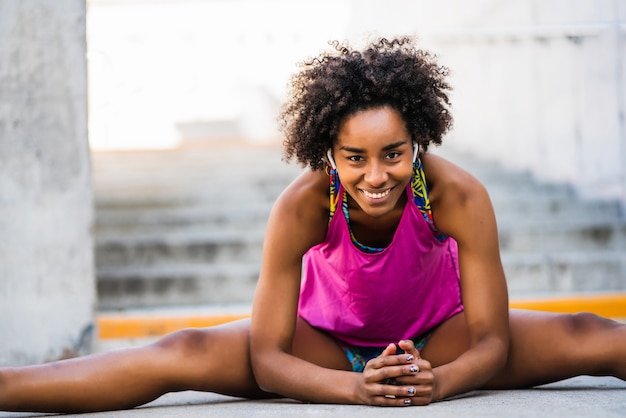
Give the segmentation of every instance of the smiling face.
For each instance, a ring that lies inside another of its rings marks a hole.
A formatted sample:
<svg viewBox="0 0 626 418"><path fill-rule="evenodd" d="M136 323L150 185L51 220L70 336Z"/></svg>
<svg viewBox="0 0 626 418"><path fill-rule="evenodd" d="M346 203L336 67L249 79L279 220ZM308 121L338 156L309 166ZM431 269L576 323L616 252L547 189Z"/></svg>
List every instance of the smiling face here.
<svg viewBox="0 0 626 418"><path fill-rule="evenodd" d="M370 216L382 216L405 204L405 189L411 178L413 158L413 147L411 138L406 129L406 125L399 112L389 107L378 107L355 113L344 120L340 128L336 142L333 147L333 154L340 180L345 190L360 209Z"/></svg>

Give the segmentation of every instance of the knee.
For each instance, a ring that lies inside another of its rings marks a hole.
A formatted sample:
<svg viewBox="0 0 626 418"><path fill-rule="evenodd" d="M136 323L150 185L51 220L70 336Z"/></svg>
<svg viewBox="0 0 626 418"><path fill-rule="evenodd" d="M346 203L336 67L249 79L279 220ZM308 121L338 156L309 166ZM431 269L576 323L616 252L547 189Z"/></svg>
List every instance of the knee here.
<svg viewBox="0 0 626 418"><path fill-rule="evenodd" d="M174 332L162 338L155 343L155 347L168 353L173 356L183 358L183 359L193 357L197 354L207 353L214 339L210 335L210 331L206 329L199 329L189 328Z"/></svg>
<svg viewBox="0 0 626 418"><path fill-rule="evenodd" d="M611 326L612 321L589 312L580 312L582 313L568 314L565 318L567 328L572 334L583 336L591 332L605 329Z"/></svg>

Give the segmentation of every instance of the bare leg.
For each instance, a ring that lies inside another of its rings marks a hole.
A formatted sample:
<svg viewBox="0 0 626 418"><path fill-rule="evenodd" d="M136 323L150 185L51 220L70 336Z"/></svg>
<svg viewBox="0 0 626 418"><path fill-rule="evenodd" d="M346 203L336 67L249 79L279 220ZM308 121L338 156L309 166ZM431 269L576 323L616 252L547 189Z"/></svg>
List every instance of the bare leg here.
<svg viewBox="0 0 626 418"><path fill-rule="evenodd" d="M523 388L553 382L580 375L614 376L626 381L626 325L588 313L573 314L575 315L513 310L510 314L511 343L506 367L487 384L487 388ZM435 331L422 352L423 357L428 360L435 366L452 361L468 348L468 338L464 315L459 314L442 325Z"/></svg>
<svg viewBox="0 0 626 418"><path fill-rule="evenodd" d="M493 379L489 387L500 388L525 387L548 383L580 375L603 376L613 376L626 381L626 325L589 313L582 313L570 315L517 311L511 315L512 336L508 362L505 370Z"/></svg>
<svg viewBox="0 0 626 418"><path fill-rule="evenodd" d="M52 412L81 412L131 408L149 402L168 392L184 390L211 391L235 396L254 397L267 396L255 384L249 360L249 322L246 320L207 329L187 329L170 334L154 344L143 347L125 349L68 360L32 366L0 369L0 410Z"/></svg>
<svg viewBox="0 0 626 418"><path fill-rule="evenodd" d="M102 353L68 360L32 366L9 368L0 368L0 410L50 412L81 412L126 409L141 405L153 400L168 392L187 390L206 391L241 397L277 397L260 390L255 382L249 359L249 319L216 327L201 329L187 329L172 333L151 345ZM302 320L298 320L293 349L293 354L328 368L349 369L349 364L342 351L332 338L312 328Z"/></svg>
<svg viewBox="0 0 626 418"><path fill-rule="evenodd" d="M335 339L324 332L311 327L307 322L300 318L298 318L292 349L294 355L310 362L326 368L351 371L352 367L345 354Z"/></svg>

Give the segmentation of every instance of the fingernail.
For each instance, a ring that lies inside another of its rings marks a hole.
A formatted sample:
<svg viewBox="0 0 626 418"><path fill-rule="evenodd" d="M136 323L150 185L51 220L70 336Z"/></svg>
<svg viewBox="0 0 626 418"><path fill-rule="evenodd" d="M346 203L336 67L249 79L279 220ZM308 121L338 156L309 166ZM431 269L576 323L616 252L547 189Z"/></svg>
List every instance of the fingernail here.
<svg viewBox="0 0 626 418"><path fill-rule="evenodd" d="M411 395L415 394L415 389L416 388L410 387L407 389L407 393Z"/></svg>
<svg viewBox="0 0 626 418"><path fill-rule="evenodd" d="M412 361L414 360L414 356L410 354L406 356L406 361Z"/></svg>
<svg viewBox="0 0 626 418"><path fill-rule="evenodd" d="M410 367L410 371L414 373L419 371L419 368L415 365L411 365Z"/></svg>
<svg viewBox="0 0 626 418"><path fill-rule="evenodd" d="M411 400L409 399L404 399L404 404L407 405L411 405Z"/></svg>

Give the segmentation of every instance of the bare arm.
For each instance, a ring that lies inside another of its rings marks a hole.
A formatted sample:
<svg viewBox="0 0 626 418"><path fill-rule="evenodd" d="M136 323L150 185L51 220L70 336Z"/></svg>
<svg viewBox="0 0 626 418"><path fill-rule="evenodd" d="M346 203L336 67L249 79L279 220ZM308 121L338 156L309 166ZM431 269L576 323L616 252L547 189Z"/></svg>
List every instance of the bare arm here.
<svg viewBox="0 0 626 418"><path fill-rule="evenodd" d="M254 301L251 330L251 352L253 368L258 383L264 390L301 400L309 401L345 403L349 402L352 376L345 372L323 368L293 356L291 350L296 322L303 254L310 248L323 240L326 230L327 219L324 221L323 194L316 191L317 173L307 172L294 182L281 196L274 206L268 222L263 253L263 263ZM306 200L310 203L304 206L301 202Z"/></svg>
<svg viewBox="0 0 626 418"><path fill-rule="evenodd" d="M433 372L435 378L433 400L437 400L475 389L483 385L505 366L509 343L508 296L504 273L500 258L498 238L495 216L487 191L474 177L442 159L431 155L426 155L423 159L427 177L432 183L430 195L434 220L440 232L456 238L458 245L462 297L469 336L470 348L452 362L435 368Z"/></svg>

